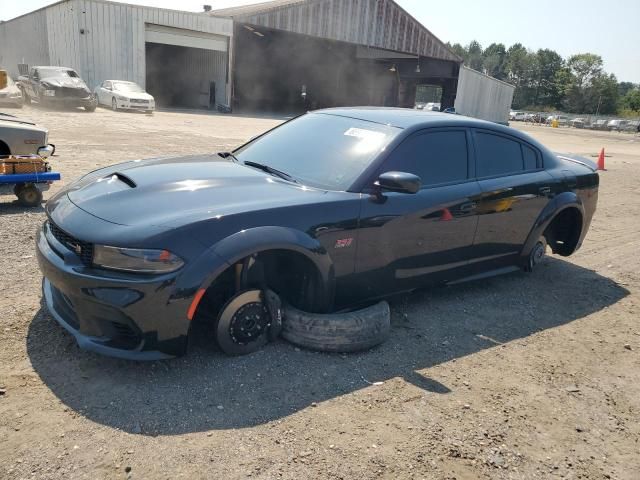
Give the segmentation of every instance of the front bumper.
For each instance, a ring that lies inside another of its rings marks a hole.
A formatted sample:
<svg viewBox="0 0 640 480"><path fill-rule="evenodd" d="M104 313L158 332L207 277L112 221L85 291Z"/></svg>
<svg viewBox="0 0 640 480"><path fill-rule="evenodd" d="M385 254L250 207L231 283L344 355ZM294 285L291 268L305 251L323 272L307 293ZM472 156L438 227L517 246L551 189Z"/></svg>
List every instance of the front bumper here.
<svg viewBox="0 0 640 480"><path fill-rule="evenodd" d="M152 360L165 359L181 355L186 352L189 323L186 317L186 310L180 305L178 309L170 302L173 279L170 275L148 277L102 271L82 264L82 259L55 238L46 223L37 235L37 257L43 276L43 296L48 309L57 322L73 335L81 348L114 357L133 360Z"/></svg>
<svg viewBox="0 0 640 480"><path fill-rule="evenodd" d="M44 102L48 104L55 105L61 105L69 107L89 107L97 105L96 101L92 96L82 97L56 95L54 96L48 96L42 97Z"/></svg>
<svg viewBox="0 0 640 480"><path fill-rule="evenodd" d="M155 103L148 104L140 103L135 103L128 101L117 101L118 108L127 110L146 111L144 112L151 111L155 111Z"/></svg>
<svg viewBox="0 0 640 480"><path fill-rule="evenodd" d="M19 107L23 105L23 97L21 96L14 97L6 96L0 96L0 106L6 106L4 105Z"/></svg>

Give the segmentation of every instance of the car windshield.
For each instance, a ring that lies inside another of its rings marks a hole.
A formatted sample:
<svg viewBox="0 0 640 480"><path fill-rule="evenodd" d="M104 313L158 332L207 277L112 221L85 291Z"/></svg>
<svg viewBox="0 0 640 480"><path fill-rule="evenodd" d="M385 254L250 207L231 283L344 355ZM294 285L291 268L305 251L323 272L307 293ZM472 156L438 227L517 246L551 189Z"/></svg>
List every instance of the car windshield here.
<svg viewBox="0 0 640 480"><path fill-rule="evenodd" d="M332 190L347 190L377 155L402 129L389 126L336 115L320 113L310 113L286 123L265 135L233 152L239 161L263 164L289 175L302 184L318 188Z"/></svg>
<svg viewBox="0 0 640 480"><path fill-rule="evenodd" d="M41 78L58 78L62 77L79 78L79 75L75 71L70 69L56 68L38 68L38 72Z"/></svg>
<svg viewBox="0 0 640 480"><path fill-rule="evenodd" d="M145 91L138 85L134 83L124 82L114 82L113 85L115 90L123 92L142 93Z"/></svg>

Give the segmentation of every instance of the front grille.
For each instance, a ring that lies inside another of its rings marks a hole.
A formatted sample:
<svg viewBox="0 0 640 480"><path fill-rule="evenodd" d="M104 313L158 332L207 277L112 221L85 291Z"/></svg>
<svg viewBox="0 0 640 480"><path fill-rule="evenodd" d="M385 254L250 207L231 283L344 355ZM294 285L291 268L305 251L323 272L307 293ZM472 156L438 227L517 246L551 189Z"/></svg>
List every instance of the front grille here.
<svg viewBox="0 0 640 480"><path fill-rule="evenodd" d="M65 232L52 222L49 220L49 228L53 236L61 243L70 250L76 253L80 258L83 264L89 266L92 264L93 256L93 244L79 240Z"/></svg>
<svg viewBox="0 0 640 480"><path fill-rule="evenodd" d="M78 88L62 87L56 90L56 96L72 98L84 98L89 96L88 92L82 88Z"/></svg>
<svg viewBox="0 0 640 480"><path fill-rule="evenodd" d="M149 102L148 100L140 99L130 99L130 103L148 104Z"/></svg>
<svg viewBox="0 0 640 480"><path fill-rule="evenodd" d="M132 327L132 326L112 321L111 324L114 334L110 342L111 345L117 348L134 349L141 343L141 334Z"/></svg>

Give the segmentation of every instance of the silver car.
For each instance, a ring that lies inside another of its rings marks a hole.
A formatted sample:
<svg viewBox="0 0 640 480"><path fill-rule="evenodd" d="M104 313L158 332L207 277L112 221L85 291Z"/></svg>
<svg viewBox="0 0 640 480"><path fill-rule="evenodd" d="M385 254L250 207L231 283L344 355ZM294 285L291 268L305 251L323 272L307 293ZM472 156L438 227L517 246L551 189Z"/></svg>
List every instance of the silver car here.
<svg viewBox="0 0 640 480"><path fill-rule="evenodd" d="M4 113L0 113L0 156L13 155L38 155L41 148L48 146L48 130L29 121Z"/></svg>
<svg viewBox="0 0 640 480"><path fill-rule="evenodd" d="M17 86L10 77L7 76L7 87L0 89L0 106L11 106L19 108L22 108L23 104L23 98L21 90Z"/></svg>

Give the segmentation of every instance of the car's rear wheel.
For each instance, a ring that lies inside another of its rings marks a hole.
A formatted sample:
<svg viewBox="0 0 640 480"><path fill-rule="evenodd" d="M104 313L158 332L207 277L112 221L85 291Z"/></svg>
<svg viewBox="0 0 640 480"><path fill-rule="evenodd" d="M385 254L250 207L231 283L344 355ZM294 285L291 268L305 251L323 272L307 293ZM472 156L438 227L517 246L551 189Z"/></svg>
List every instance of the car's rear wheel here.
<svg viewBox="0 0 640 480"><path fill-rule="evenodd" d="M258 290L250 290L235 295L224 305L219 314L215 330L217 344L223 352L229 355L245 355L256 351L263 347L269 340L269 332L271 325L271 317L267 305L263 301L262 292Z"/></svg>
<svg viewBox="0 0 640 480"><path fill-rule="evenodd" d="M41 204L43 198L42 193L36 186L32 185L27 185L22 187L17 194L19 202L24 206L29 207L35 207Z"/></svg>
<svg viewBox="0 0 640 480"><path fill-rule="evenodd" d="M117 103L115 97L112 97L112 101L111 103L113 112L118 110Z"/></svg>

